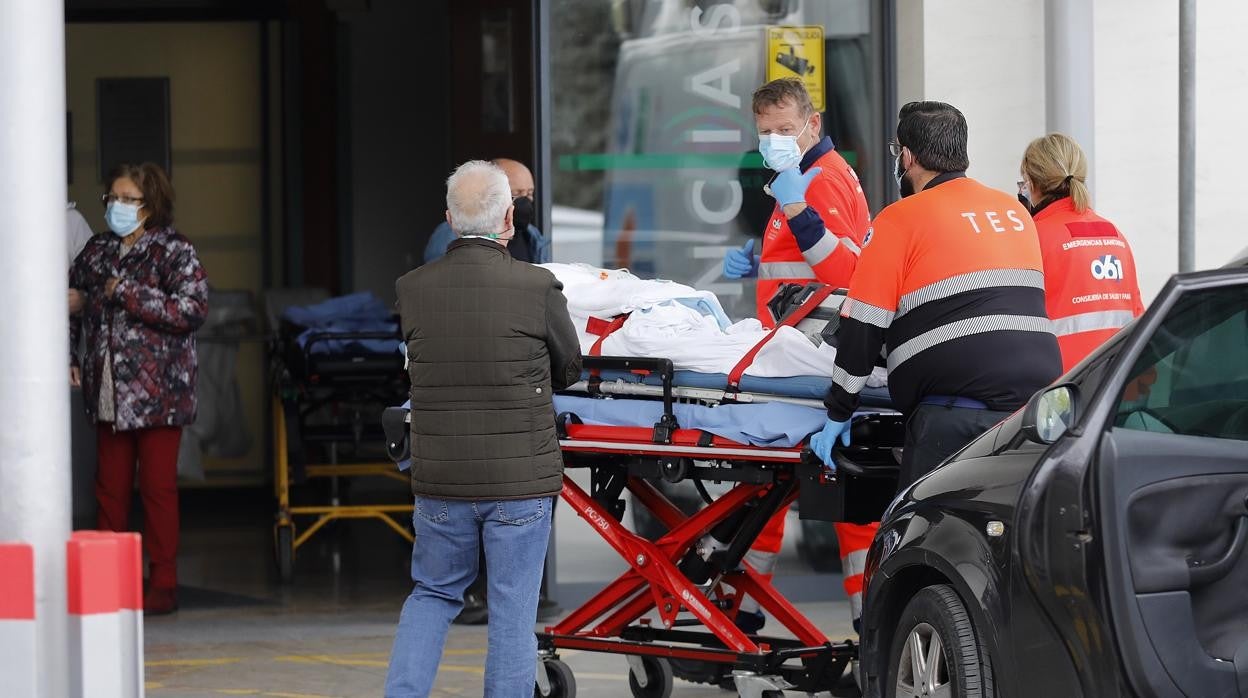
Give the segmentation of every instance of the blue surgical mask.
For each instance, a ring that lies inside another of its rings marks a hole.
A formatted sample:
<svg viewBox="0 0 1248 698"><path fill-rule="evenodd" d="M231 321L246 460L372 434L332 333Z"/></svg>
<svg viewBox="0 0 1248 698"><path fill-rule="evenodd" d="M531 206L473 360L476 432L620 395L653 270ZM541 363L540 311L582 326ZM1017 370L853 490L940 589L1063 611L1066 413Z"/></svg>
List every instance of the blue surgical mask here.
<svg viewBox="0 0 1248 698"><path fill-rule="evenodd" d="M124 237L135 231L140 224L138 213L141 206L137 204L128 204L115 201L110 201L107 206L105 214L106 223L111 231L119 237Z"/></svg>
<svg viewBox="0 0 1248 698"><path fill-rule="evenodd" d="M759 136L759 150L762 155L766 166L773 171L779 172L790 169L799 165L803 154L797 142L800 137L804 134L809 126L809 120L800 132L795 136L776 134L765 134Z"/></svg>

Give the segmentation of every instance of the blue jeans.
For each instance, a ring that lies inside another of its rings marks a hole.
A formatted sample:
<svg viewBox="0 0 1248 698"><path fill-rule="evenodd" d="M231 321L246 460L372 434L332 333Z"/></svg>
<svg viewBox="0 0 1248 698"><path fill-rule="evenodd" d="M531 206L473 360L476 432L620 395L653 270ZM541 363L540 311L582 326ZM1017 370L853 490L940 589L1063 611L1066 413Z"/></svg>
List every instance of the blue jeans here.
<svg viewBox="0 0 1248 698"><path fill-rule="evenodd" d="M485 666L484 695L490 698L528 698L534 695L537 647L534 629L554 504L553 497L496 501L443 500L416 496L414 520L416 538L412 561L413 591L404 603L389 665L385 691L387 698L426 697L431 692L449 626L462 608L464 591L478 575L478 545L484 544L488 581L488 647Z"/></svg>

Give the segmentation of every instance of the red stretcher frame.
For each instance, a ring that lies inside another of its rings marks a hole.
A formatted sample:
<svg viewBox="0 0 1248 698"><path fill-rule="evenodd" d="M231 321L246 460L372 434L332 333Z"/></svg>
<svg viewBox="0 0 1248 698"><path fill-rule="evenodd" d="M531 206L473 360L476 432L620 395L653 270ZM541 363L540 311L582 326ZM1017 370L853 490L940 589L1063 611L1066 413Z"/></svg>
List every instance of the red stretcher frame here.
<svg viewBox="0 0 1248 698"><path fill-rule="evenodd" d="M774 471L774 482L763 484L740 483L698 512L688 517L646 479L629 476L625 488L670 531L653 543L631 531L566 475L560 496L629 564L629 569L558 623L539 633L539 645L549 658L558 648L688 660L727 665L729 669L783 677L801 691L815 692L832 689L858 648L850 641L834 644L744 559L736 569L711 582L710 592L728 606L712 602L677 566L710 530L751 501L783 485L789 490L773 511L787 507L798 497L793 466L802 460L802 448L757 448L717 437L709 439L699 430L676 429L667 444L654 443L650 428L567 424L560 445L568 467L578 467L583 455L662 458L679 457L763 465ZM748 636L733 621L743 593L752 596L764 610L797 639ZM705 633L674 630L691 622L676 618L682 612L691 615ZM654 628L646 615L656 610L663 628ZM736 591L726 594L723 586L729 585Z"/></svg>

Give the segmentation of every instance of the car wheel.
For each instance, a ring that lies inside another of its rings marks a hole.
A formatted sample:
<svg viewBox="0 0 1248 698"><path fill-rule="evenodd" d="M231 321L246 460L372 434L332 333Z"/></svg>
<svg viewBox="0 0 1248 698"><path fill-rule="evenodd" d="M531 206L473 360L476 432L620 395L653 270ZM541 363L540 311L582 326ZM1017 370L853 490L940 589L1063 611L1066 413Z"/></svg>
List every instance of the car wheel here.
<svg viewBox="0 0 1248 698"><path fill-rule="evenodd" d="M891 647L886 695L892 698L991 698L993 694L991 671L986 653L982 651L973 622L957 594L947 585L933 585L920 590L906 606L897 625Z"/></svg>

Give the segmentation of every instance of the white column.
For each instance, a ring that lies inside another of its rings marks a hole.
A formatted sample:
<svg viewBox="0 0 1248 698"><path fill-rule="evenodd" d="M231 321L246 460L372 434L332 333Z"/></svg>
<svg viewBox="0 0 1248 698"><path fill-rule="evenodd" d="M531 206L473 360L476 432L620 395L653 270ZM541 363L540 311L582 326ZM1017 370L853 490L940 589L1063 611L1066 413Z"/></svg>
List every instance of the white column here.
<svg viewBox="0 0 1248 698"><path fill-rule="evenodd" d="M1049 132L1061 132L1072 137L1081 145L1089 161L1089 185L1092 184L1096 161L1094 150L1094 40L1093 3L1086 0L1047 0L1045 8L1045 45L1046 127Z"/></svg>
<svg viewBox="0 0 1248 698"><path fill-rule="evenodd" d="M7 206L0 241L0 363L0 539L29 543L35 548L37 697L59 698L68 694L66 579L65 552L70 526L70 477L66 281L66 118L63 2L47 0L5 0L0 3L0 192Z"/></svg>

